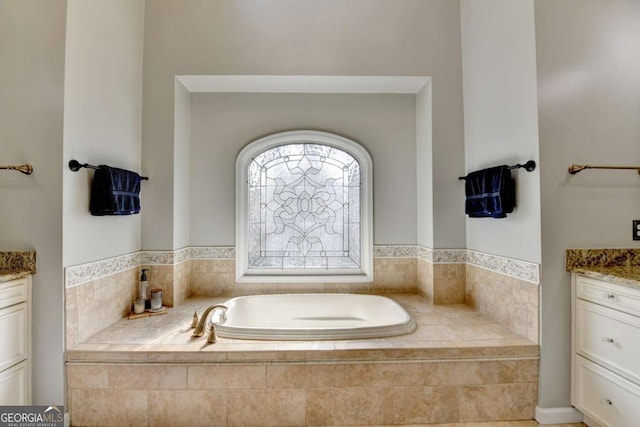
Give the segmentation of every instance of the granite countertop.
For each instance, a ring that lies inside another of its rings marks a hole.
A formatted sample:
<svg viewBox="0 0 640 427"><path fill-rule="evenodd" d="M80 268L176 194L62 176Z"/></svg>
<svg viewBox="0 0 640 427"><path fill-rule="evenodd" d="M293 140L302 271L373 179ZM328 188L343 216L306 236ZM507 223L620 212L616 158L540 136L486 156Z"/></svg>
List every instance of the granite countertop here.
<svg viewBox="0 0 640 427"><path fill-rule="evenodd" d="M608 281L608 282L629 287L640 289L640 266L630 267L624 266L626 267L575 267L569 270L570 272L582 275L596 279Z"/></svg>
<svg viewBox="0 0 640 427"><path fill-rule="evenodd" d="M12 271L0 270L0 283L15 280L29 276L32 273L28 271Z"/></svg>
<svg viewBox="0 0 640 427"><path fill-rule="evenodd" d="M0 251L0 282L5 282L22 278L27 276L36 272L36 251Z"/></svg>
<svg viewBox="0 0 640 427"><path fill-rule="evenodd" d="M568 249L566 256L566 269L570 272L624 286L640 289L640 249Z"/></svg>

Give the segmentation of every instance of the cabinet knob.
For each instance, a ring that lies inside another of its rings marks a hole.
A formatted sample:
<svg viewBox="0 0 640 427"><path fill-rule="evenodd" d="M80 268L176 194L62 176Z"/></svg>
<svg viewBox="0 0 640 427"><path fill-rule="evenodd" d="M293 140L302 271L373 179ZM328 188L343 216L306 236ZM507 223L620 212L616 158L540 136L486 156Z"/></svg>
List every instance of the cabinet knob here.
<svg viewBox="0 0 640 427"><path fill-rule="evenodd" d="M615 294L608 293L610 294L606 294L606 298L611 300L615 298Z"/></svg>
<svg viewBox="0 0 640 427"><path fill-rule="evenodd" d="M612 405L612 401L609 399L603 399L602 398L601 403L607 405Z"/></svg>
<svg viewBox="0 0 640 427"><path fill-rule="evenodd" d="M614 343L614 339L613 338L605 337L602 340L602 341L608 343L612 343L610 344Z"/></svg>

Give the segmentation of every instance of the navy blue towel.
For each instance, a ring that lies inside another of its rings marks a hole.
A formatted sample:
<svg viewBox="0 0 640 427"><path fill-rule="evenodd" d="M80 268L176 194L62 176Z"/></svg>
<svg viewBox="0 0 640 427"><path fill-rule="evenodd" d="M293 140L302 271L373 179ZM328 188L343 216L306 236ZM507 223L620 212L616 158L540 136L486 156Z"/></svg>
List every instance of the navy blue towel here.
<svg viewBox="0 0 640 427"><path fill-rule="evenodd" d="M482 217L503 218L507 216L506 214L512 212L515 205L515 186L514 181L511 177L511 171L507 165L504 165L473 172L467 175L465 185L466 202L465 205L465 213L472 217Z"/></svg>
<svg viewBox="0 0 640 427"><path fill-rule="evenodd" d="M141 179L140 175L134 172L122 169L114 168L102 164L95 172L91 190L90 211L92 215L96 216L113 215L128 215L140 213L140 201L139 196Z"/></svg>

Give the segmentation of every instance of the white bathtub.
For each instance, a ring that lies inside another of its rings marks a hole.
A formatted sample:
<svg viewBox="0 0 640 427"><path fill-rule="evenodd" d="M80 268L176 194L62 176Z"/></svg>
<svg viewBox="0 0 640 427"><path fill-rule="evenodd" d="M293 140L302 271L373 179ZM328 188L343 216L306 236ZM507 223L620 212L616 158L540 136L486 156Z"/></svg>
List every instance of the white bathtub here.
<svg viewBox="0 0 640 427"><path fill-rule="evenodd" d="M386 297L374 295L342 294L277 294L244 296L231 299L223 303L229 308L220 320L224 321L216 327L218 336L228 338L266 340L329 340L386 337L407 334L415 330L416 324L406 311L396 302Z"/></svg>

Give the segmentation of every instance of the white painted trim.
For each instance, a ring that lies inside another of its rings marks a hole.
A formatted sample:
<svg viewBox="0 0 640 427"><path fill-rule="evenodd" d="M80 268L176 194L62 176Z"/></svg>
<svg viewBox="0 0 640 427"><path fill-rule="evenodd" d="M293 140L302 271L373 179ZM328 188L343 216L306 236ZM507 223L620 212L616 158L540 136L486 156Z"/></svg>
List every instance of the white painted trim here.
<svg viewBox="0 0 640 427"><path fill-rule="evenodd" d="M607 427L605 426L594 420L587 415L584 415L583 418L582 422L588 426L589 427Z"/></svg>
<svg viewBox="0 0 640 427"><path fill-rule="evenodd" d="M276 133L259 139L245 146L237 156L236 165L236 282L373 282L373 162L368 152L359 143L332 133L305 130ZM316 143L335 147L352 155L359 163L361 173L360 202L360 249L361 255L360 270L325 270L321 269L295 270L279 270L276 274L263 271L250 271L248 264L249 213L248 198L249 200L248 177L249 164L255 156L277 146L301 142Z"/></svg>
<svg viewBox="0 0 640 427"><path fill-rule="evenodd" d="M583 421L583 414L574 408L572 407L550 408L542 408L536 405L535 414L535 419L540 425L553 424L557 424L578 423Z"/></svg>
<svg viewBox="0 0 640 427"><path fill-rule="evenodd" d="M372 93L417 94L432 78L424 76L341 76L319 75L180 75L175 77L189 92L222 93Z"/></svg>

